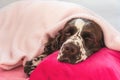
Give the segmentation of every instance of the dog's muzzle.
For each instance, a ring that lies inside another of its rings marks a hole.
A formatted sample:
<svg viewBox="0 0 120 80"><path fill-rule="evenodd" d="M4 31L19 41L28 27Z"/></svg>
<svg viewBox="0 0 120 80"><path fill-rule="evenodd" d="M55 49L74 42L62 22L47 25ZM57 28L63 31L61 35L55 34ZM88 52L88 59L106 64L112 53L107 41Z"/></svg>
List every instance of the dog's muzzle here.
<svg viewBox="0 0 120 80"><path fill-rule="evenodd" d="M61 62L65 62L72 63L72 64L80 62L86 59L87 58L85 49L84 49L82 41L83 41L81 37L80 39L80 36L75 36L74 34L74 36L68 39L62 46L60 50L60 53L58 55L58 60Z"/></svg>
<svg viewBox="0 0 120 80"><path fill-rule="evenodd" d="M66 45L65 43L61 49L61 51L58 58L59 61L64 62L75 63L75 58L79 55L80 51L79 53L79 47L71 43L67 43Z"/></svg>

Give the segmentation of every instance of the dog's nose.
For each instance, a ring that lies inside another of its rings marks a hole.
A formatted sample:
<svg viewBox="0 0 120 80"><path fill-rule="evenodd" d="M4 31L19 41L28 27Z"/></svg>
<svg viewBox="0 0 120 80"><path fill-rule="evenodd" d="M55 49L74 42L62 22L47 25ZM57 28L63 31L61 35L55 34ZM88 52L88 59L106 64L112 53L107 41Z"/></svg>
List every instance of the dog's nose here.
<svg viewBox="0 0 120 80"><path fill-rule="evenodd" d="M62 49L62 53L65 54L77 54L79 51L80 50L78 46L72 43L67 43L66 45L65 43Z"/></svg>

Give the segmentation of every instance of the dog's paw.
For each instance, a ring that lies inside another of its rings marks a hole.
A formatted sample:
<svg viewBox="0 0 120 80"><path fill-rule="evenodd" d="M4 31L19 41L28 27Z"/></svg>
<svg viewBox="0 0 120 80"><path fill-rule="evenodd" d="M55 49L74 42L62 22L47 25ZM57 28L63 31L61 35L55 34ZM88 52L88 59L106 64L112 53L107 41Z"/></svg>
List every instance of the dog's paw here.
<svg viewBox="0 0 120 80"><path fill-rule="evenodd" d="M24 67L24 71L29 77L30 75L36 67L36 66L33 65L32 61L27 61Z"/></svg>
<svg viewBox="0 0 120 80"><path fill-rule="evenodd" d="M29 77L30 75L34 70L37 66L47 55L43 54L35 58L30 61L27 61L25 64L24 69L24 71Z"/></svg>

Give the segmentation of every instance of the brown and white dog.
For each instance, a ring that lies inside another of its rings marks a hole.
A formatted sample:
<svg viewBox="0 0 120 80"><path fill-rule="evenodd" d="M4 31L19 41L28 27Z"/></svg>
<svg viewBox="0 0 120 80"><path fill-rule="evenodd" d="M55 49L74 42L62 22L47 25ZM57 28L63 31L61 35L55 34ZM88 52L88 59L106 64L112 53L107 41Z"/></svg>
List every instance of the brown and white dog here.
<svg viewBox="0 0 120 80"><path fill-rule="evenodd" d="M54 37L56 38L49 38L49 42L45 44L47 45L45 46L44 50L44 53L39 56L35 58L30 61L27 61L24 68L24 72L28 75L30 75L32 71L33 71L43 58L44 58L53 52L60 49L60 53L58 55L57 59L61 62L65 62L74 64L80 62L84 60L95 52L99 50L100 49L105 46L104 43L103 33L101 27L95 22L94 21L82 18L74 18L72 19L66 23L64 28L57 33L59 34Z"/></svg>
<svg viewBox="0 0 120 80"><path fill-rule="evenodd" d="M72 64L77 63L84 60L89 56L100 49L100 48L104 46L103 35L102 31L99 25L92 21L84 19L76 19L72 20L72 22L70 22L66 25L70 27L68 28L71 29L71 33L73 29L74 34L75 35L73 35L64 42L60 50L60 52L58 56L58 60L63 62L74 63Z"/></svg>

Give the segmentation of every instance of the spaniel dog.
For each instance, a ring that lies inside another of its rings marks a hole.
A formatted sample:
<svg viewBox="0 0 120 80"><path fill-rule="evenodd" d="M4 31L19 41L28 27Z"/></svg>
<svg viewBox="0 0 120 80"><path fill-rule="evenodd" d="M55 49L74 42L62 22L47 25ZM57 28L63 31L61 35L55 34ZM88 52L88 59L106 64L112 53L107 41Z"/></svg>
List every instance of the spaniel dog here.
<svg viewBox="0 0 120 80"><path fill-rule="evenodd" d="M36 67L40 62L42 60L47 56L53 52L57 50L60 50L57 58L59 62L65 62L73 64L83 61L91 55L100 49L105 46L104 43L104 39L102 30L100 26L95 22L94 21L82 18L74 18L70 20L65 24L65 25L63 29L59 31L57 35L56 34L55 38L49 38L48 42L45 44L44 52L39 56L35 58L30 61L27 61L24 68L24 72L29 76L31 73Z"/></svg>

